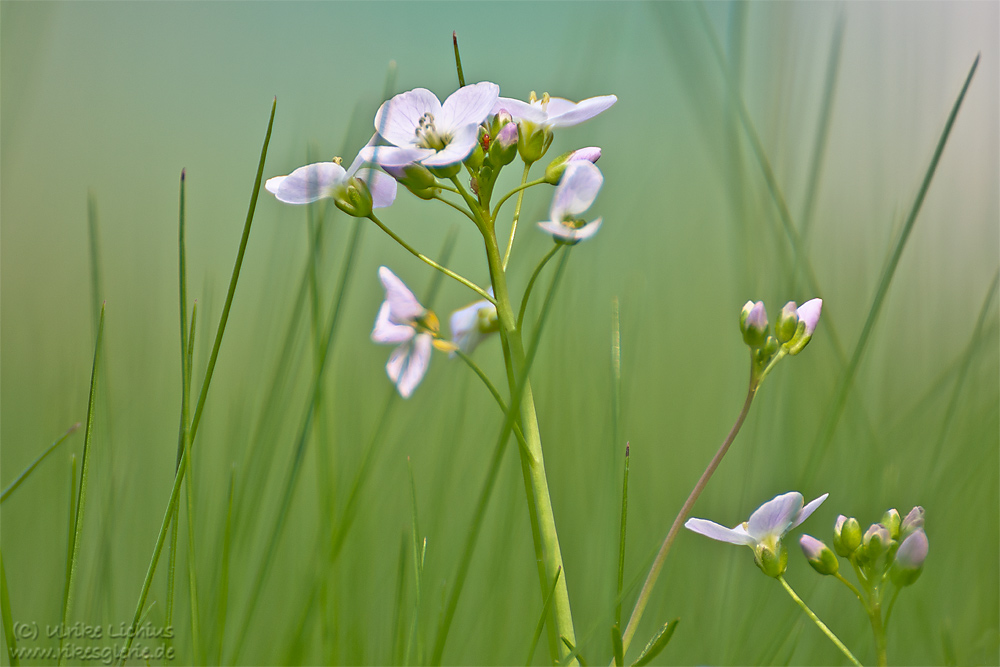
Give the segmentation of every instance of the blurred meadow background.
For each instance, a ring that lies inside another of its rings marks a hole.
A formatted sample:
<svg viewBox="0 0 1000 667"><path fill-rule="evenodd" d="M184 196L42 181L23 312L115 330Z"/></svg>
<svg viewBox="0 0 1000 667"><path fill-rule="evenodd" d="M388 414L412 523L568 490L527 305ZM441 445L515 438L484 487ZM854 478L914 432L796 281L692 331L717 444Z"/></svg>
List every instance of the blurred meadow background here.
<svg viewBox="0 0 1000 667"><path fill-rule="evenodd" d="M1000 264L998 4L990 2L946 3L85 3L2 2L0 6L0 368L0 481L5 486L72 425L85 420L100 303L106 312L71 622L118 626L131 620L172 487L181 399L178 288L178 184L186 168L188 299L197 301L192 398L200 391L245 218L273 96L278 100L264 178L339 154L349 161L368 138L389 76L392 94L421 86L443 98L457 87L450 32L458 33L467 81L496 81L503 95L525 99L531 90L576 99L614 93L619 103L587 124L559 131L547 157L598 144L606 184L593 209L605 222L598 236L573 249L531 373L580 651L593 665L610 661L624 448L631 442L625 615L670 522L735 418L745 391L749 363L736 321L746 299L764 299L773 320L786 300L824 299L823 316L810 347L778 367L760 392L742 432L692 513L732 526L779 492L831 496L800 530L828 541L838 513L876 522L887 508L926 507L930 552L922 579L901 594L889 632L889 664L997 664L1000 660L1000 374L997 279ZM427 662L502 421L492 398L463 364L438 353L412 399L397 398L383 368L391 349L368 340L383 293L375 272L385 263L423 298L436 276L372 226L327 207L286 207L261 190L238 287L193 452L190 494L182 491L173 610L167 612L168 545L149 591L147 622L161 628L173 613L175 662L389 664ZM628 655L669 618L682 621L658 664L846 664L844 658L752 562L751 553L681 532ZM521 477L513 445L508 446L442 660L447 664L523 664L542 605ZM81 427L3 501L0 540L13 620L41 625L41 637L18 646L56 646L43 629L59 622L63 602L73 473L78 481L85 431ZM466 219L401 190L381 219L417 248L436 258L453 241L448 265L481 284L488 283L480 235ZM875 661L870 627L849 592L812 571L792 542L787 580L865 664ZM283 530L272 538L311 394L317 336L336 302L341 304L322 393ZM516 295L552 241L532 224L547 217L551 189L529 190L508 273ZM911 232L905 226L949 113L977 54L982 57ZM473 300L462 286L444 280L433 301L440 318ZM481 366L503 387L503 359L495 336L474 353ZM861 336L894 249L906 238L870 335ZM613 301L620 320L621 392L612 378ZM414 526L427 547L417 589L413 549ZM247 613L268 550L274 554L252 614ZM197 583L198 632L192 633L189 572ZM538 291L526 318L532 327L542 300Z"/></svg>

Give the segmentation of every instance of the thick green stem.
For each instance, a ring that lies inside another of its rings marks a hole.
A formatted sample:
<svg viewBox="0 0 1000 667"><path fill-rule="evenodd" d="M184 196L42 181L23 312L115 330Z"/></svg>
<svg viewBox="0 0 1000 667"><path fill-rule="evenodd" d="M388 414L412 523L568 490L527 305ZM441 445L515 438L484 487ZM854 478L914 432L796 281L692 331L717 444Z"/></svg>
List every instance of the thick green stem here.
<svg viewBox="0 0 1000 667"><path fill-rule="evenodd" d="M780 574L777 579L788 593L804 612L820 629L856 667L862 667L861 664L844 644L839 639L809 608L794 591ZM884 661L880 660L879 665L885 665Z"/></svg>
<svg viewBox="0 0 1000 667"><path fill-rule="evenodd" d="M887 664L887 645L885 629L881 616L881 606L878 601L873 599L869 614L875 642L877 662L879 667L885 667Z"/></svg>
<svg viewBox="0 0 1000 667"><path fill-rule="evenodd" d="M569 600L566 574L563 565L544 466L540 435L530 383L526 377L520 377L525 367L525 355L520 332L517 328L500 253L494 234L485 234L486 250L502 333L506 342L505 355L509 355L510 369L508 380L512 392L516 392L519 384L523 386L520 407L523 431L530 456L522 450L521 455L529 509L538 521L535 544L536 553L541 560L540 569L544 567L542 593L546 594L560 572L552 602L556 634L569 640L575 646L576 640ZM560 658L569 654L569 650L561 643L558 648ZM511 397L512 406L516 397ZM574 658L571 664L578 664Z"/></svg>
<svg viewBox="0 0 1000 667"><path fill-rule="evenodd" d="M750 383L744 404L732 428L678 513L655 559L639 595L623 636L623 649L627 651L637 628L654 586L673 542L696 501L733 442L747 415L759 385L760 378L752 369Z"/></svg>

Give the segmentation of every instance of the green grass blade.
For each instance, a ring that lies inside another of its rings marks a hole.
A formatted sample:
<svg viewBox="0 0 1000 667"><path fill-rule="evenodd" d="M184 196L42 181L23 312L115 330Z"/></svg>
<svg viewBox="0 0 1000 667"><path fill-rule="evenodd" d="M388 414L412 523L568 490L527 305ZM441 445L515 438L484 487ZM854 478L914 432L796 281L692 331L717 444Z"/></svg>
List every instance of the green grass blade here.
<svg viewBox="0 0 1000 667"><path fill-rule="evenodd" d="M499 466L515 421L516 416L520 414L520 404L526 382L534 360L547 317L551 310L551 304L570 253L563 252L549 286L542 309L527 350L523 375L513 396L495 446L490 465L480 493L456 572L455 580L440 622L431 659L431 665L440 665L449 632L477 542L482 523L499 471Z"/></svg>
<svg viewBox="0 0 1000 667"><path fill-rule="evenodd" d="M632 667L641 667L648 664L659 655L670 641L679 622L679 617L666 623L651 639L641 653L638 659L633 663Z"/></svg>
<svg viewBox="0 0 1000 667"><path fill-rule="evenodd" d="M404 613L404 604L406 585L405 573L406 569L407 547L406 534L404 530L401 537L398 559L395 599L392 627L392 650L389 664L402 664L404 659L404 635L402 630Z"/></svg>
<svg viewBox="0 0 1000 667"><path fill-rule="evenodd" d="M195 506L190 432L187 427L188 419L192 354L197 317L197 302L193 306L188 343L182 349L185 355L182 362L185 386L183 391L181 420L182 424L181 435L186 454L184 458L186 467L186 497L188 537L187 546L188 579L189 591L190 617L192 629L192 656L195 663L201 663L203 654L201 650L200 621L196 573L195 529L193 520L197 514Z"/></svg>
<svg viewBox="0 0 1000 667"><path fill-rule="evenodd" d="M466 85L461 61L457 36L457 32L453 30L453 43L456 66L459 84L460 89Z"/></svg>
<svg viewBox="0 0 1000 667"><path fill-rule="evenodd" d="M191 425L189 438L193 444L207 395L238 280L256 206L263 174L263 170L272 129L276 106L276 97L272 104L267 130L262 148L248 212L224 308L220 321L195 414ZM171 520L176 510L181 484L185 476L185 467L182 462L178 467L167 508L161 526L129 631L122 653L127 655L134 638L135 631L142 616L143 610ZM188 447L183 456L187 458Z"/></svg>
<svg viewBox="0 0 1000 667"><path fill-rule="evenodd" d="M811 450L805 469L806 482L812 479L831 443L851 389L857 370L906 244L912 230L967 91L980 61L980 55L977 55L969 71L959 94L952 107L916 196L893 248L890 258L883 271L864 325L846 369L840 380L836 396L815 445Z"/></svg>
<svg viewBox="0 0 1000 667"><path fill-rule="evenodd" d="M622 392L621 373L621 347L619 303L617 297L612 300L612 342L611 346L612 406L611 412L612 424L612 441L611 452L617 452L622 438L621 431L621 396ZM621 628L621 597L624 575L627 511L627 497L630 444L626 443L625 451L619 536L618 563L616 590L617 603L615 609L615 626ZM619 660L618 665L623 665Z"/></svg>
<svg viewBox="0 0 1000 667"><path fill-rule="evenodd" d="M561 574L562 570L558 569L550 589L547 594L543 603L542 609L535 627L524 664L530 666L544 627L554 595L555 589Z"/></svg>
<svg viewBox="0 0 1000 667"><path fill-rule="evenodd" d="M58 439L53 443L26 468L5 488L0 496L0 502L5 501L32 473L42 462L75 432L79 429L82 424L78 422L72 426Z"/></svg>
<svg viewBox="0 0 1000 667"><path fill-rule="evenodd" d="M76 497L77 493L76 480L76 456L74 452L70 460L71 476L71 480L69 500L69 508L67 526L67 542L64 587L62 601L62 607L65 608L69 592L68 588L70 577L74 531L74 520L76 513Z"/></svg>
<svg viewBox="0 0 1000 667"><path fill-rule="evenodd" d="M630 452L630 444L626 443L623 472L620 530L619 539L617 580L616 594L615 623L616 627L620 627L621 617L621 601L624 578L628 500L628 487Z"/></svg>
<svg viewBox="0 0 1000 667"><path fill-rule="evenodd" d="M624 649L620 625L617 623L611 627L611 637L614 665L619 666L619 667L624 665Z"/></svg>
<svg viewBox="0 0 1000 667"><path fill-rule="evenodd" d="M20 664L18 656L16 637L13 626L12 613L9 598L9 591L3 561L2 552L0 552L0 615L2 615L2 619L4 634L6 641L9 662L12 667Z"/></svg>
<svg viewBox="0 0 1000 667"><path fill-rule="evenodd" d="M421 604L421 586L426 548L426 538L424 538L421 545L417 506L417 497L411 459L408 456L407 460L411 491L411 545L413 554L414 572L414 589L415 593L414 608L404 661L405 666L411 664L411 656L416 652L415 661L420 664L420 647L418 639Z"/></svg>
<svg viewBox="0 0 1000 667"><path fill-rule="evenodd" d="M81 461L80 483L77 497L70 551L68 573L65 588L65 595L61 618L64 628L72 609L74 580L76 576L79 547L83 524L83 518L87 487L88 471L98 376L101 355L105 309L102 304L95 344L90 385L84 442ZM60 637L60 649L64 642ZM60 664L62 661L62 654L60 650Z"/></svg>

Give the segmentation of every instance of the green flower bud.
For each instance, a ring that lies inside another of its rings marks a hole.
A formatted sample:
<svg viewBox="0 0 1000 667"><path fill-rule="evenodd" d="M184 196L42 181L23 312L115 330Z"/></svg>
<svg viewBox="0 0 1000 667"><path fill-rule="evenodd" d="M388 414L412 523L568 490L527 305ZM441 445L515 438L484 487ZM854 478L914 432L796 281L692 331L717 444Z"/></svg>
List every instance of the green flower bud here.
<svg viewBox="0 0 1000 667"><path fill-rule="evenodd" d="M431 173L439 178L445 179L449 179L459 173L461 167L461 163L454 163L456 164L440 167L428 167Z"/></svg>
<svg viewBox="0 0 1000 667"><path fill-rule="evenodd" d="M887 528L881 524L873 524L866 532L863 539L864 551L868 560L873 561L877 560L880 556L887 552L891 545L892 539L890 534Z"/></svg>
<svg viewBox="0 0 1000 667"><path fill-rule="evenodd" d="M518 126L518 151L523 161L527 164L531 164L539 160L546 152L553 139L552 132L543 128L539 128L532 123L523 120Z"/></svg>
<svg viewBox="0 0 1000 667"><path fill-rule="evenodd" d="M755 561L760 569L767 575L771 577L777 577L784 573L787 567L788 555L787 551L782 542L778 539L774 550L763 544L758 545L755 555Z"/></svg>
<svg viewBox="0 0 1000 667"><path fill-rule="evenodd" d="M507 123L494 135L489 148L489 157L491 162L499 168L511 163L517 155L518 135L518 129L516 123Z"/></svg>
<svg viewBox="0 0 1000 667"><path fill-rule="evenodd" d="M797 304L793 301L789 301L782 309L775 324L775 334L779 342L783 344L792 339L796 332L799 322L797 311Z"/></svg>
<svg viewBox="0 0 1000 667"><path fill-rule="evenodd" d="M480 139L475 148L465 160L464 162L471 170L476 171L482 166L485 154L482 143L483 132L481 127L480 129Z"/></svg>
<svg viewBox="0 0 1000 667"><path fill-rule="evenodd" d="M836 556L823 542L809 535L802 535L800 538L800 545L806 558L812 567L821 575L831 575L836 573L839 568L839 562Z"/></svg>
<svg viewBox="0 0 1000 667"><path fill-rule="evenodd" d="M922 529L916 529L902 542L890 567L890 578L899 588L913 584L921 574L929 546L926 535Z"/></svg>
<svg viewBox="0 0 1000 667"><path fill-rule="evenodd" d="M881 523L888 531L892 539L898 539L900 532L901 519L897 510L893 508L887 511L882 518Z"/></svg>
<svg viewBox="0 0 1000 667"><path fill-rule="evenodd" d="M366 183L362 179L351 178L346 188L334 197L334 202L337 207L349 215L361 218L366 217L372 213L372 196Z"/></svg>
<svg viewBox="0 0 1000 667"><path fill-rule="evenodd" d="M834 530L834 548L839 555L845 557L850 557L853 552L859 547L862 541L862 535L859 522L853 517L848 518L841 515L837 519Z"/></svg>

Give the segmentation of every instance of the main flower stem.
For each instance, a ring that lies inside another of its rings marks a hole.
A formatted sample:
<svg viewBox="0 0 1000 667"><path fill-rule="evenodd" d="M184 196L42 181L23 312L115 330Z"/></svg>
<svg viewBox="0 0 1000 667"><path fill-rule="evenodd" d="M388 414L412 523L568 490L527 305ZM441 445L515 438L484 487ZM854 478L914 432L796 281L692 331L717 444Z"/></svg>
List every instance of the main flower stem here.
<svg viewBox="0 0 1000 667"><path fill-rule="evenodd" d="M841 651L856 667L863 667L857 659L843 643L839 639L809 608L794 591L786 581L783 576L779 575L777 579L792 598L800 607L804 612L819 628ZM884 665L884 662L880 662L879 665Z"/></svg>
<svg viewBox="0 0 1000 667"><path fill-rule="evenodd" d="M520 376L525 370L525 355L521 334L517 327L514 313L512 308L499 248L494 233L484 233L487 257L496 301L498 317L506 344L505 353L508 357L508 382L513 395L517 390L519 383L523 385L520 407L522 427L528 451L520 450L528 504L537 528L534 532L536 554L540 561L541 588L543 597L552 589L552 581L556 582L551 604L557 635L576 645L576 641L566 580L546 476L537 419L530 382ZM562 641L556 641L560 659L569 654L569 650ZM569 664L579 664L574 658ZM511 403L516 400L512 394Z"/></svg>
<svg viewBox="0 0 1000 667"><path fill-rule="evenodd" d="M885 628L882 621L881 614L881 605L877 599L873 599L870 609L869 615L875 641L877 662L879 667L885 667L887 664L887 645Z"/></svg>
<svg viewBox="0 0 1000 667"><path fill-rule="evenodd" d="M677 515L653 563L642 588L623 635L623 649L627 651L668 553L681 527L701 493L733 442L747 415L760 383L760 378L752 369L750 383L745 401L736 421L720 447L693 489Z"/></svg>

